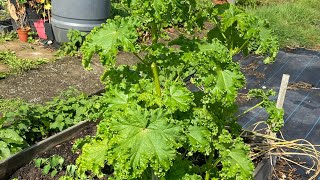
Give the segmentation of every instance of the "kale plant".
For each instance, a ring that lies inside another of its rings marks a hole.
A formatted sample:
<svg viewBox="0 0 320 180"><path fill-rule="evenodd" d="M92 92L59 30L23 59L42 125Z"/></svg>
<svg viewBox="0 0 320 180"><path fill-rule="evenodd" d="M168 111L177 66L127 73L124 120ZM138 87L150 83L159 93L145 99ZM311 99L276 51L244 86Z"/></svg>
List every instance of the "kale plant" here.
<svg viewBox="0 0 320 180"><path fill-rule="evenodd" d="M130 7L130 16L110 19L100 27L93 30L87 37L81 49L83 56L83 65L89 69L92 56L96 53L100 56L100 60L106 69L101 78L106 84L106 91L103 118L99 123L96 135L82 146L82 153L77 160L77 174L85 176L89 172L99 177L105 176L103 169L109 165L114 170L110 179L238 179L251 179L254 166L248 155L249 149L240 136L240 130L235 113L237 109L235 102L238 92L245 84L245 76L241 73L239 63L232 60L233 56L241 52L246 54L251 53L266 55L265 63L272 63L278 51L277 41L272 35L272 31L267 28L265 21L247 14L233 5L213 6L209 0L183 0L179 1L149 0L120 1ZM188 36L183 35L166 43L162 43L159 39L165 33L164 29L170 26L177 27L183 27L192 33L197 29L204 29L204 22L211 22L214 26L204 37ZM130 53L139 59L139 63L133 66L124 65L116 66L116 56L120 50ZM149 32L152 38L152 43L141 41L141 30ZM197 87L198 91L190 91L188 84L192 84ZM271 121L281 121L282 117L274 116L278 119Z"/></svg>

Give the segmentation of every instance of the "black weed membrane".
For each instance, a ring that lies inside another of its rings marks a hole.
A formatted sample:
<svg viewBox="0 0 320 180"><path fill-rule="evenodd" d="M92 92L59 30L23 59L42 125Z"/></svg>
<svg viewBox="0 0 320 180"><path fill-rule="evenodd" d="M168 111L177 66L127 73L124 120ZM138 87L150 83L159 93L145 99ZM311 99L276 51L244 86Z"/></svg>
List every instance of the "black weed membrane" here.
<svg viewBox="0 0 320 180"><path fill-rule="evenodd" d="M306 140L315 145L320 145L320 52L306 50L304 49L296 49L288 52L280 51L275 63L270 65L264 65L261 60L263 58L251 56L246 58L239 59L243 67L242 69L247 78L247 89L254 88L273 89L278 93L283 74L289 74L290 76L289 82L283 107L285 112L284 117L284 126L281 130L282 134L277 135L286 140L302 139L299 143L307 144L302 140ZM266 112L262 109L256 108L238 120L240 124L245 129L253 129L256 123L266 118L267 116ZM254 102L244 100L239 102L240 104L240 112L242 112L254 105ZM303 167L299 166L295 166L302 179L307 179L311 177L313 173L311 170L309 174L306 174L306 170L302 171ZM301 166L312 166L313 160L308 157L301 157L299 156L297 161L302 162ZM314 146L314 148L320 151L320 146ZM277 96L272 98L277 101ZM242 91L246 94L246 88ZM298 152L300 151L295 149L294 152Z"/></svg>

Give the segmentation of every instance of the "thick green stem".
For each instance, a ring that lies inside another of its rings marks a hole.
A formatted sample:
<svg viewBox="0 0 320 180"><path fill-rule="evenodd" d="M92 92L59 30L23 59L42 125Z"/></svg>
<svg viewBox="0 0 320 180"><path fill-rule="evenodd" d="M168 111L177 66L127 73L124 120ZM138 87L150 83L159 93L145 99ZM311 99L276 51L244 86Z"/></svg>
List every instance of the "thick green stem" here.
<svg viewBox="0 0 320 180"><path fill-rule="evenodd" d="M210 172L208 171L206 171L205 180L209 180L210 178Z"/></svg>
<svg viewBox="0 0 320 180"><path fill-rule="evenodd" d="M237 118L240 117L254 109L260 106L263 102L263 101L250 108L245 111L241 114L238 115Z"/></svg>
<svg viewBox="0 0 320 180"><path fill-rule="evenodd" d="M158 33L159 35L158 31L158 27L156 23L152 23L151 28L152 42L152 44L156 44L158 41L158 36L159 38Z"/></svg>
<svg viewBox="0 0 320 180"><path fill-rule="evenodd" d="M241 51L243 51L241 50L245 47L244 46L248 44L250 39L247 39L237 51L232 54L232 56L237 54Z"/></svg>
<svg viewBox="0 0 320 180"><path fill-rule="evenodd" d="M208 163L210 168L206 171L205 180L209 180L210 179L210 175L212 167L213 167L215 166L212 166L213 158L213 153L212 151L209 155L209 158L207 163ZM213 149L212 145L211 148Z"/></svg>
<svg viewBox="0 0 320 180"><path fill-rule="evenodd" d="M157 94L160 96L161 96L161 92L160 83L158 72L156 63L154 61L151 65L152 72L154 77L154 81Z"/></svg>
<svg viewBox="0 0 320 180"><path fill-rule="evenodd" d="M231 35L230 36L230 40L231 48L229 48L233 50L234 49L233 38L233 32L231 27L230 33Z"/></svg>
<svg viewBox="0 0 320 180"><path fill-rule="evenodd" d="M226 41L227 39L220 26L219 25L219 24L215 18L213 18L213 19L221 34Z"/></svg>
<svg viewBox="0 0 320 180"><path fill-rule="evenodd" d="M209 180L210 178L211 169L213 168L217 168L216 167L221 160L221 158L216 159L215 161L209 170L206 171L205 180ZM211 158L209 155L209 162L211 166L213 159L213 154Z"/></svg>
<svg viewBox="0 0 320 180"><path fill-rule="evenodd" d="M151 176L152 178L150 179L155 180L159 180L159 179L154 173L153 169L151 169Z"/></svg>
<svg viewBox="0 0 320 180"><path fill-rule="evenodd" d="M146 61L141 58L137 53L133 52L133 53L142 63L146 64Z"/></svg>
<svg viewBox="0 0 320 180"><path fill-rule="evenodd" d="M221 160L221 158L220 158L216 159L216 160L213 165L213 167L216 167Z"/></svg>

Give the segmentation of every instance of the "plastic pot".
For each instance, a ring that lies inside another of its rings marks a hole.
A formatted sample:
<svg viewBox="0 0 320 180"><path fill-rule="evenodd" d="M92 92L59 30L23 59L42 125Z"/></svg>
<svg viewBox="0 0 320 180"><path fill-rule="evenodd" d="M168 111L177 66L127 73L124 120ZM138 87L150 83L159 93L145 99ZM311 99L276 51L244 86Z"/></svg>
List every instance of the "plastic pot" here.
<svg viewBox="0 0 320 180"><path fill-rule="evenodd" d="M28 32L31 30L27 29L24 29L18 28L17 31L19 39L21 42L27 42L28 40Z"/></svg>

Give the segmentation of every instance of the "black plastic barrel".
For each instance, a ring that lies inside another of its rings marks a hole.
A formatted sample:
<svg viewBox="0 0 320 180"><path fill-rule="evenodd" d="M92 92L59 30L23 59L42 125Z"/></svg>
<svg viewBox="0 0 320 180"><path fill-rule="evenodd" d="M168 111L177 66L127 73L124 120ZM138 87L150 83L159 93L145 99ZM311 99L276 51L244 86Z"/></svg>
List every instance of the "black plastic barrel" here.
<svg viewBox="0 0 320 180"><path fill-rule="evenodd" d="M106 20L110 15L110 0L52 0L52 17L51 19L52 27L55 39L58 42L66 42L68 41L67 37L67 33L70 29L74 29L79 30L83 32L90 32L95 26L99 26L106 21Z"/></svg>

